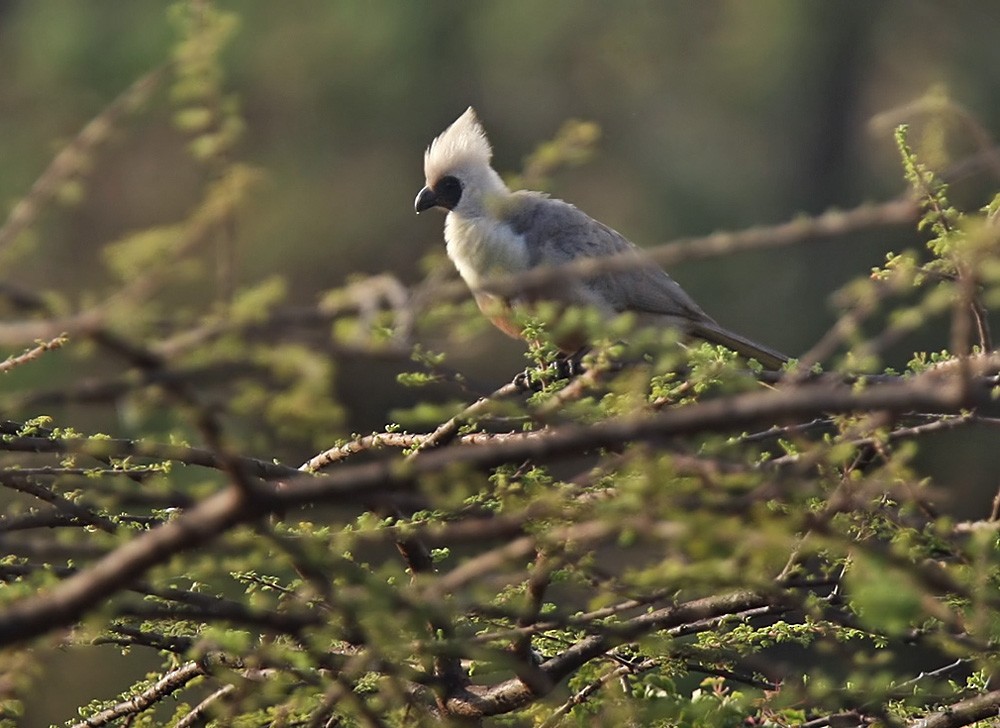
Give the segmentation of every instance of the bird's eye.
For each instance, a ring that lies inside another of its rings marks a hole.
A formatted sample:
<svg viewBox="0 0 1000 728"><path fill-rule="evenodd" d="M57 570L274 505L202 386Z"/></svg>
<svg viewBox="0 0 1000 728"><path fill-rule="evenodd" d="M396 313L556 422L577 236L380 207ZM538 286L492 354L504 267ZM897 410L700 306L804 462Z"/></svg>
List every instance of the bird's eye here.
<svg viewBox="0 0 1000 728"><path fill-rule="evenodd" d="M437 199L437 204L442 207L449 210L453 209L458 203L461 198L462 192L462 184L456 177L450 175L440 178L434 189Z"/></svg>

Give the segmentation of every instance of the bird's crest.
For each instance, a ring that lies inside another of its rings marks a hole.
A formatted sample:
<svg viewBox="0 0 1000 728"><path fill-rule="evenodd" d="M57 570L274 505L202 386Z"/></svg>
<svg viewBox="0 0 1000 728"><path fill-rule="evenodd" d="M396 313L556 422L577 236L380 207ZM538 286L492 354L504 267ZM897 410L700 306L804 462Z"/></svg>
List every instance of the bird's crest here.
<svg viewBox="0 0 1000 728"><path fill-rule="evenodd" d="M471 163L489 166L492 150L484 130L477 117L474 110L471 106L429 145L425 153L424 171L428 181L432 182L456 167Z"/></svg>

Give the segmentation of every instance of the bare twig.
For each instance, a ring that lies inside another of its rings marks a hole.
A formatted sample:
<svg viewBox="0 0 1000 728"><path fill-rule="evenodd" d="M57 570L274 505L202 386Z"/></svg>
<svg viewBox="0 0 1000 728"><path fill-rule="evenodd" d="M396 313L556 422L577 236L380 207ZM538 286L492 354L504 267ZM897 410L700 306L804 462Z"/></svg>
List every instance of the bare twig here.
<svg viewBox="0 0 1000 728"><path fill-rule="evenodd" d="M550 728L558 724L559 720L576 706L585 702L595 693L608 683L618 678L628 675L637 675L655 668L660 664L658 660L648 659L636 664L626 662L598 677L576 692L555 711L540 724L540 728Z"/></svg>
<svg viewBox="0 0 1000 728"><path fill-rule="evenodd" d="M47 341L43 342L19 355L9 357L0 363L0 374L9 372L21 365L28 363L37 359L45 353L62 347L68 340L67 336L64 334Z"/></svg>
<svg viewBox="0 0 1000 728"><path fill-rule="evenodd" d="M391 432L383 432L359 437L328 449L316 455L300 466L299 470L306 472L317 472L335 463L340 462L354 455L371 450L386 447L392 447L400 449L411 448L423 441L426 436L418 434Z"/></svg>
<svg viewBox="0 0 1000 728"><path fill-rule="evenodd" d="M236 684L231 683L221 687L205 698L175 724L175 728L190 728L197 725L202 725L206 718L206 714L216 703L239 690ZM270 668L260 669L244 670L241 675L245 680L255 683L261 682L276 674L277 670Z"/></svg>

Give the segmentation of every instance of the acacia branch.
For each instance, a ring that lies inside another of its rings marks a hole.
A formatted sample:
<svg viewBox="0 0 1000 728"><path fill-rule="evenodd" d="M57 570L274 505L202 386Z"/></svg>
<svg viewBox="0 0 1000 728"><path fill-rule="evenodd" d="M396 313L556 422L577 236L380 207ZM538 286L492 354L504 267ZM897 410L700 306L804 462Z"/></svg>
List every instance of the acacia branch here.
<svg viewBox="0 0 1000 728"><path fill-rule="evenodd" d="M174 692L181 689L193 680L207 673L199 662L189 662L167 673L151 686L131 698L99 712L74 725L73 728L97 728L108 724L120 718L141 713Z"/></svg>
<svg viewBox="0 0 1000 728"><path fill-rule="evenodd" d="M101 459L119 459L139 457L199 466L219 470L224 469L225 463L217 453L209 449L139 440L50 436L46 437L18 435L21 425L10 422L0 422L0 451L87 455ZM269 480L292 477L301 474L296 468L247 457L232 458L248 476Z"/></svg>
<svg viewBox="0 0 1000 728"><path fill-rule="evenodd" d="M11 470L0 470L0 486L28 494L52 506L58 515L71 518L83 524L94 526L111 534L117 529L117 525L110 519L100 514L94 512L76 502L65 497L51 489L38 483L32 478ZM9 522L8 517L0 517L0 532L6 530L3 526Z"/></svg>
<svg viewBox="0 0 1000 728"><path fill-rule="evenodd" d="M165 651L180 655L186 655L196 644L195 638L179 635L167 634L134 628L125 624L116 623L109 626L108 631L118 636L110 636L98 637L93 641L93 645L110 644L122 646L144 646L160 651Z"/></svg>
<svg viewBox="0 0 1000 728"><path fill-rule="evenodd" d="M177 553L202 545L236 525L261 515L261 508L253 506L236 488L226 488L185 514L135 538L50 589L12 603L0 612L0 646L21 643L41 634L72 624L88 611L117 591L126 587L150 568L167 560Z"/></svg>
<svg viewBox="0 0 1000 728"><path fill-rule="evenodd" d="M1000 713L1000 690L995 690L956 703L941 709L930 715L910 723L910 728L958 728L991 718L996 718Z"/></svg>
<svg viewBox="0 0 1000 728"><path fill-rule="evenodd" d="M40 358L45 353L60 348L67 343L68 339L64 334L48 341L41 342L36 346L23 352L21 355L14 355L9 357L0 363L0 374L7 373L20 366Z"/></svg>
<svg viewBox="0 0 1000 728"><path fill-rule="evenodd" d="M560 719L575 707L585 702L595 693L608 683L617 678L629 675L637 675L655 668L659 666L660 661L655 659L648 659L636 664L626 662L606 672L586 685L574 694L554 712L541 723L539 728L551 728L559 723Z"/></svg>
<svg viewBox="0 0 1000 728"><path fill-rule="evenodd" d="M472 469L487 469L507 462L575 456L584 450L703 432L737 432L754 425L817 415L867 411L908 412L956 412L971 405L991 403L991 387L984 385L967 390L953 386L949 378L927 374L899 383L872 385L862 390L818 384L737 395L639 417L620 418L585 426L573 425L557 428L544 437L494 443L484 447L460 446L428 451L408 462L379 462L346 467L324 477L303 478L280 490L262 486L242 496L229 487L169 522L134 539L48 591L16 602L0 613L0 645L21 642L46 632L72 623L100 601L175 554L205 544L234 526L258 518L269 512L311 502L363 503L392 502L392 497L411 494L421 476L464 465Z"/></svg>
<svg viewBox="0 0 1000 728"><path fill-rule="evenodd" d="M196 726L204 725L207 721L206 713L211 709L214 704L233 693L239 690L238 686L232 682L223 686L209 695L184 716L175 724L175 728L192 728ZM243 670L242 677L249 682L256 683L262 682L278 673L275 669L270 668Z"/></svg>
<svg viewBox="0 0 1000 728"><path fill-rule="evenodd" d="M557 656L541 664L538 669L548 680L550 689L586 663L617 646L633 640L642 635L757 609L784 611L792 605L785 597L764 595L752 592L736 592L729 594L709 597L654 611L616 625L608 625L598 634L585 638ZM448 700L447 706L451 714L462 717L481 717L507 713L520 707L541 696L534 687L518 679L511 679L497 685L484 688L472 687Z"/></svg>
<svg viewBox="0 0 1000 728"><path fill-rule="evenodd" d="M743 394L664 411L643 417L624 417L587 425L569 425L552 429L542 436L503 440L479 447L455 447L426 452L404 465L398 462L377 462L345 468L322 477L296 480L280 493L280 500L290 505L332 500L357 502L362 497L371 498L374 492L386 496L407 492L422 475L461 465L476 469L487 469L506 463L574 456L583 451L640 441L651 442L670 437L708 432L737 432L764 423L813 417L822 413L833 414L871 411L957 413L966 407L992 402L991 387L985 382L966 394L943 379L924 375L904 382L874 385L862 390L818 384Z"/></svg>

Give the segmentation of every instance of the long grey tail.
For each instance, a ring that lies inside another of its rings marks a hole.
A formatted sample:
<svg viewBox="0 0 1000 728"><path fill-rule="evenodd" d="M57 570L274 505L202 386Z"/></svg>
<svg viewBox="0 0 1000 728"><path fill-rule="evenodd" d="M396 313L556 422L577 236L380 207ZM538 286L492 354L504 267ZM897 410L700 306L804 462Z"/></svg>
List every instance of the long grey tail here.
<svg viewBox="0 0 1000 728"><path fill-rule="evenodd" d="M757 343L724 328L713 322L693 322L690 327L690 333L695 336L711 343L722 345L735 351L745 357L755 359L768 370L776 371L781 369L782 365L789 361L788 357L781 353L764 345Z"/></svg>

